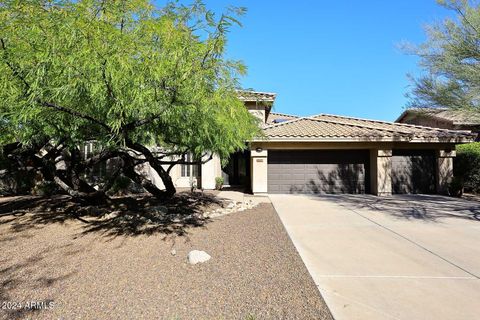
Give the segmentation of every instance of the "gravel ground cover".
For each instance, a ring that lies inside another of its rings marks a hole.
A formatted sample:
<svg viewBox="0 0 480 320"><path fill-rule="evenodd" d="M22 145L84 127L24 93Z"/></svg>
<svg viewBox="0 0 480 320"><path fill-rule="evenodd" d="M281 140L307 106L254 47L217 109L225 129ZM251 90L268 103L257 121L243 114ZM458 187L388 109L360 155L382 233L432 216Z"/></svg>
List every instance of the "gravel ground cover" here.
<svg viewBox="0 0 480 320"><path fill-rule="evenodd" d="M182 233L165 234L163 226L156 232L119 232L120 226L114 226L115 233L108 230L109 225L91 229L88 223L75 219L54 219L50 213L49 219L38 219L42 213L0 214L0 312L0 319L28 318L33 319L331 319L330 313L271 205L263 203L256 208L208 220L201 224L186 225ZM206 250L213 258L204 264L188 265L186 258L188 252L195 249ZM37 305L36 309L26 308L33 303Z"/></svg>

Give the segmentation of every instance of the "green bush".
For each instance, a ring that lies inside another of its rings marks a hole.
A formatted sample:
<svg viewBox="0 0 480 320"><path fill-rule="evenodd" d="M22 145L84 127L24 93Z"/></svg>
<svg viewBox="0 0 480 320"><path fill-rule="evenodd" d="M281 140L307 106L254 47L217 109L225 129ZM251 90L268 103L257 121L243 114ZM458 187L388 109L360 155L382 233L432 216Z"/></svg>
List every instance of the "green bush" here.
<svg viewBox="0 0 480 320"><path fill-rule="evenodd" d="M132 181L128 178L122 175L121 175L119 176L118 176L113 184L112 188L109 191L110 194L126 194L130 192L130 189L132 185Z"/></svg>
<svg viewBox="0 0 480 320"><path fill-rule="evenodd" d="M7 165L8 163L6 158L0 150L0 170L8 168L7 167Z"/></svg>
<svg viewBox="0 0 480 320"><path fill-rule="evenodd" d="M222 177L216 177L215 180L215 187L217 190L221 190L223 186L224 180L224 178Z"/></svg>
<svg viewBox="0 0 480 320"><path fill-rule="evenodd" d="M0 172L0 196L15 195L26 194L30 193L32 188L34 185L34 175L32 171L22 170L20 171L15 171L5 174L2 172Z"/></svg>
<svg viewBox="0 0 480 320"><path fill-rule="evenodd" d="M449 190L448 188L449 194L450 195L456 197L460 197L463 195L464 187L464 182L462 178L457 176L455 176L449 185Z"/></svg>
<svg viewBox="0 0 480 320"><path fill-rule="evenodd" d="M59 191L58 190L57 185L53 182L45 181L41 181L41 182L35 185L32 190L32 194L40 196L50 196L54 194Z"/></svg>
<svg viewBox="0 0 480 320"><path fill-rule="evenodd" d="M14 195L23 194L28 194L31 190L34 185L34 172L31 170L26 170L12 166L12 165L1 151L0 147L0 196Z"/></svg>
<svg viewBox="0 0 480 320"><path fill-rule="evenodd" d="M474 142L476 143L471 143L457 146L457 156L454 161L454 175L463 181L464 185L465 191L473 192L477 193L480 192L480 142Z"/></svg>

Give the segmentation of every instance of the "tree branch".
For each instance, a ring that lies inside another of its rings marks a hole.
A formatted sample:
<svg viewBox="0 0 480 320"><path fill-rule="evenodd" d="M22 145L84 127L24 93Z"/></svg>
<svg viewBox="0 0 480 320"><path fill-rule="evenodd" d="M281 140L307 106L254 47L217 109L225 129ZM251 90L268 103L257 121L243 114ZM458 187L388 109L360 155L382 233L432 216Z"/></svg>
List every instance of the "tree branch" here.
<svg viewBox="0 0 480 320"><path fill-rule="evenodd" d="M462 18L466 23L467 24L477 33L477 37L478 36L479 32L477 28L470 22L466 16L465 12L463 12L459 6L453 6L453 8Z"/></svg>
<svg viewBox="0 0 480 320"><path fill-rule="evenodd" d="M105 59L102 64L102 78L105 84L107 91L107 95L109 99L113 102L116 100L115 97L111 84L108 80L106 74L106 68L107 60Z"/></svg>
<svg viewBox="0 0 480 320"><path fill-rule="evenodd" d="M131 130L139 127L153 122L157 120L162 117L164 113L167 108L164 108L161 113L144 119L133 121L123 126L124 130ZM176 101L177 97L177 89L173 88L167 88L166 84L164 82L162 86L164 90L166 90L172 92L172 95L169 102L168 107L172 106Z"/></svg>
<svg viewBox="0 0 480 320"><path fill-rule="evenodd" d="M83 119L88 120L95 123L99 125L105 129L109 132L112 131L110 127L104 123L90 116L77 111L73 110L57 105L53 103L42 101L40 99L36 99L35 102L42 106L54 109ZM9 68L12 72L12 74L20 80L24 84L25 88L25 96L28 96L28 92L31 86L29 84L26 80L21 71L12 64L7 58L7 54L5 42L3 38L0 38L0 44L2 49L4 53L4 61Z"/></svg>
<svg viewBox="0 0 480 320"><path fill-rule="evenodd" d="M4 53L4 60L7 65L10 69L15 77L16 77L21 81L22 81L25 87L25 93L27 94L30 88L30 86L23 75L22 75L20 71L11 64L7 58L7 51L4 39L2 38L0 38L0 42L2 49Z"/></svg>
<svg viewBox="0 0 480 320"><path fill-rule="evenodd" d="M88 120L99 125L103 128L109 132L111 132L112 131L110 127L104 123L88 115L86 115L77 111L66 108L53 103L40 101L41 100L36 100L38 101L36 102L45 107L51 108L60 111L83 119Z"/></svg>

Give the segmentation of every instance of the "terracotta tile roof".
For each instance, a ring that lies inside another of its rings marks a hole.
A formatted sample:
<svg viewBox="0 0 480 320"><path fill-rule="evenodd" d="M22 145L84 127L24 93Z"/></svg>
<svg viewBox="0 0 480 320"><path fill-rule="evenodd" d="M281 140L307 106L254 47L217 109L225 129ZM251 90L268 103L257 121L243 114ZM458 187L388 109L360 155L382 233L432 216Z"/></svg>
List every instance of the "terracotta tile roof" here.
<svg viewBox="0 0 480 320"><path fill-rule="evenodd" d="M455 125L480 125L480 114L477 112L465 110L455 110L444 108L412 108L404 111L400 117L395 122L399 122L408 114L414 114L425 115L450 121Z"/></svg>
<svg viewBox="0 0 480 320"><path fill-rule="evenodd" d="M272 102L274 101L276 97L276 93L264 92L253 91L245 90L237 90L238 96L239 99L243 101L267 101Z"/></svg>
<svg viewBox="0 0 480 320"><path fill-rule="evenodd" d="M263 130L268 140L275 140L346 141L442 141L468 142L473 140L474 135L466 131L459 131L433 128L411 125L379 121L324 114L310 117L303 117L267 126Z"/></svg>
<svg viewBox="0 0 480 320"><path fill-rule="evenodd" d="M272 112L270 113L269 114L266 123L268 124L272 124L280 120L291 120L299 118L299 116L285 114L273 112Z"/></svg>

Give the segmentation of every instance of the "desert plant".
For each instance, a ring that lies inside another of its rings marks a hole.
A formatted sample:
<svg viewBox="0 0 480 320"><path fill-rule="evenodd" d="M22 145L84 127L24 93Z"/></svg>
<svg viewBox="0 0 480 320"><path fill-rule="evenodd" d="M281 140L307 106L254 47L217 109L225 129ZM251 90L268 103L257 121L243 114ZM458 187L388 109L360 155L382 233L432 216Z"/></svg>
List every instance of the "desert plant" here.
<svg viewBox="0 0 480 320"><path fill-rule="evenodd" d="M418 46L406 45L405 48L408 53L413 53L419 57L419 65L423 72L413 78L412 90L408 95L411 107L444 107L472 111L472 115L480 112L479 105L480 90L478 77L480 57L478 54L480 34L480 7L477 1L463 0L437 0L438 4L452 13L442 21L428 25L425 29L427 38L425 42Z"/></svg>
<svg viewBox="0 0 480 320"><path fill-rule="evenodd" d="M464 187L464 182L462 178L460 177L454 177L450 183L448 189L450 197L451 196L457 197L461 197L463 195Z"/></svg>
<svg viewBox="0 0 480 320"><path fill-rule="evenodd" d="M57 192L59 190L58 189L55 183L48 181L41 181L35 185L32 190L32 194L40 196L49 196Z"/></svg>
<svg viewBox="0 0 480 320"><path fill-rule="evenodd" d="M460 179L463 180L465 189L467 191L476 193L480 192L480 142L475 142L477 143L472 143L461 145L457 147L457 156L454 161L454 175Z"/></svg>
<svg viewBox="0 0 480 320"><path fill-rule="evenodd" d="M226 54L229 30L240 23L238 18L244 14L245 8L229 7L224 14L217 15L198 0L187 6L173 0L160 7L152 0L113 1L69 0L31 1L6 0L0 3L0 146L9 149L7 156L17 152L19 159L41 171L45 180L54 182L72 197L105 199L103 188L97 188L84 178L86 172L97 165L115 158L121 158L121 173L158 198L171 197L177 192L169 172L176 165L201 165L212 153L226 159L231 153L247 148L245 142L261 134L257 118L250 114L238 97L239 77L246 74L246 66L240 61L229 59ZM136 166L147 162L163 182L162 190L134 170ZM84 160L79 146L87 145L93 141L96 149L93 155ZM60 157L68 168L59 171L55 165ZM50 150L40 158L38 154L41 149ZM186 154L192 154L194 161L186 161Z"/></svg>
<svg viewBox="0 0 480 320"><path fill-rule="evenodd" d="M109 193L114 194L125 194L129 192L132 184L132 181L128 178L122 175L121 175L119 176L118 176L113 184L112 188L110 189Z"/></svg>
<svg viewBox="0 0 480 320"><path fill-rule="evenodd" d="M13 170L9 171L0 169L0 196L13 195L26 194L30 193L34 185L34 173L30 170Z"/></svg>
<svg viewBox="0 0 480 320"><path fill-rule="evenodd" d="M215 187L217 190L221 190L223 186L224 180L224 178L222 177L216 177L215 180Z"/></svg>
<svg viewBox="0 0 480 320"><path fill-rule="evenodd" d="M192 177L191 177L189 181L190 187L190 191L193 192L197 189L197 179Z"/></svg>

